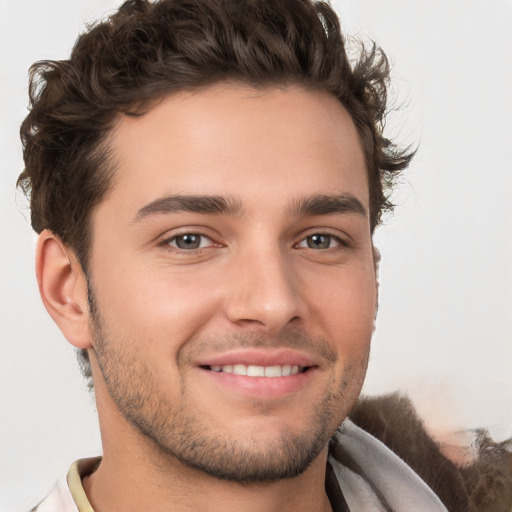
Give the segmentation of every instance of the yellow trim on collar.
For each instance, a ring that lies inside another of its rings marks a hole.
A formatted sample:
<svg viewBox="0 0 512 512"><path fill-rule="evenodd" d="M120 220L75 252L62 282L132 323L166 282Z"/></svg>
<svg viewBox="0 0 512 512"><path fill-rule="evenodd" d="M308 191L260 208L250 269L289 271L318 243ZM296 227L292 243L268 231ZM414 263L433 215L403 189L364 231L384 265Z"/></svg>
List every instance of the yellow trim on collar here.
<svg viewBox="0 0 512 512"><path fill-rule="evenodd" d="M79 512L94 512L94 511L84 491L81 479L81 472L83 474L84 466L91 467L92 465L96 466L100 459L98 458L92 458L90 459L84 459L75 461L71 466L67 476L67 482L73 499L77 507Z"/></svg>

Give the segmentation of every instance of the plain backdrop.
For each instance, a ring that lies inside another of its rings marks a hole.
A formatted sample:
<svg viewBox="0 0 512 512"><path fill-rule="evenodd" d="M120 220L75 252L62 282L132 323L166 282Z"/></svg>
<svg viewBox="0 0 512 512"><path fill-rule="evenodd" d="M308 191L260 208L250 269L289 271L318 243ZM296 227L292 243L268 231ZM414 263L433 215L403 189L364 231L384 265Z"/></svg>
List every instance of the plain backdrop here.
<svg viewBox="0 0 512 512"><path fill-rule="evenodd" d="M334 4L348 33L372 38L385 49L393 64L392 99L402 109L391 116L387 132L407 143L419 144L419 151L395 198L399 206L374 237L382 252L380 308L365 392L372 395L398 390L409 393L430 428L452 430L486 427L499 441L512 435L512 335L512 124L512 2L508 0L455 1L337 0ZM97 454L101 449L94 404L79 373L74 352L48 317L39 300L33 269L34 236L28 223L29 213L23 196L15 191L15 181L23 166L18 131L27 106L27 69L36 60L66 58L83 25L119 5L111 0L0 0L0 145L0 218L1 224L0 265L0 511L25 512L41 498L76 458Z"/></svg>

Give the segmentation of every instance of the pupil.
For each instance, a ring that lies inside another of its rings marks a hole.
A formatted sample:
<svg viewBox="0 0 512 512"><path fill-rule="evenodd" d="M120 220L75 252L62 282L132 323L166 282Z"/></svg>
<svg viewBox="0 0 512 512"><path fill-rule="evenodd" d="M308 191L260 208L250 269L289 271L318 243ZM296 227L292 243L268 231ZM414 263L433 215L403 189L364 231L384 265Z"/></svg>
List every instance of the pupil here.
<svg viewBox="0 0 512 512"><path fill-rule="evenodd" d="M200 243L200 237L196 235L187 234L189 235L183 235L177 238L176 241L177 246L182 249L195 249L199 247Z"/></svg>
<svg viewBox="0 0 512 512"><path fill-rule="evenodd" d="M326 235L313 235L308 238L308 245L310 248L323 249L329 248L330 242L330 237Z"/></svg>

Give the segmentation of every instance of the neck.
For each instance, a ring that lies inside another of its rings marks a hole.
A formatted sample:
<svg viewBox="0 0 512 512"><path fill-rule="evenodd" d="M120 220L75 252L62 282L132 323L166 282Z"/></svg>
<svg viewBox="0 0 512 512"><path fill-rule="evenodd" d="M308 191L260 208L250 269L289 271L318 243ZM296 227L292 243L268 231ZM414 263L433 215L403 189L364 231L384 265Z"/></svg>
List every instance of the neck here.
<svg viewBox="0 0 512 512"><path fill-rule="evenodd" d="M120 510L127 512L138 512L142 510L150 510L154 512L179 512L203 510L229 512L234 511L257 512L326 512L332 510L325 491L325 471L327 452L326 447L306 471L297 477L268 483L248 484L241 484L218 479L185 465L167 455L156 458L154 453L142 452L138 450L120 450L106 449L101 463L97 471L83 480L84 489L95 511Z"/></svg>

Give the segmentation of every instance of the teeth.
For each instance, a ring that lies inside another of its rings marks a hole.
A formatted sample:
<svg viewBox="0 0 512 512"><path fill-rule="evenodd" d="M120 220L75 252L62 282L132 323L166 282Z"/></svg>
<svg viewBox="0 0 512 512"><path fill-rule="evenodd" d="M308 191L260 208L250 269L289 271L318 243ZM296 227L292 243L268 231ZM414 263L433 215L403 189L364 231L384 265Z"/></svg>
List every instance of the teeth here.
<svg viewBox="0 0 512 512"><path fill-rule="evenodd" d="M212 371L217 372L231 373L237 375L253 377L278 377L294 375L300 372L303 369L297 365L287 365L263 366L239 364L233 364L235 365L213 366L210 367Z"/></svg>
<svg viewBox="0 0 512 512"><path fill-rule="evenodd" d="M272 366L268 367L264 367L264 375L267 377L279 377L283 375L281 366Z"/></svg>
<svg viewBox="0 0 512 512"><path fill-rule="evenodd" d="M233 373L237 375L247 375L247 369L246 365L240 364L234 364L232 368L232 373ZM223 371L225 367L222 367Z"/></svg>
<svg viewBox="0 0 512 512"><path fill-rule="evenodd" d="M259 366L249 365L251 366L247 366L247 376L254 377L264 377L265 375L265 367Z"/></svg>

